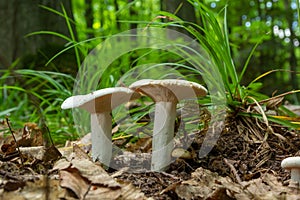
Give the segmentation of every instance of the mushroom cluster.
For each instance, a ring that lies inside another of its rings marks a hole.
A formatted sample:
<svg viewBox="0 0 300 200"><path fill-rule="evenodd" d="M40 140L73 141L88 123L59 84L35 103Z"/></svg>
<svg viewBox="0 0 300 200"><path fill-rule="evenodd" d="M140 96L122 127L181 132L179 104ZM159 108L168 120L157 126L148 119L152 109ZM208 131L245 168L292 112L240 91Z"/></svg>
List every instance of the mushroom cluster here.
<svg viewBox="0 0 300 200"><path fill-rule="evenodd" d="M184 80L169 79L161 80L144 79L133 83L128 88L120 87L103 89L86 95L71 96L62 103L62 109L74 108L78 107L86 110L91 113L92 152L93 160L98 160L107 165L110 161L112 153L111 132L111 117L110 112L117 106L127 101L139 98L141 94L149 96L155 103L155 112L152 143L152 151L151 170L156 171L162 171L167 168L171 160L171 156L174 146L173 142L175 121L176 119L176 105L181 100L204 96L207 94L207 90L201 85L197 83Z"/></svg>

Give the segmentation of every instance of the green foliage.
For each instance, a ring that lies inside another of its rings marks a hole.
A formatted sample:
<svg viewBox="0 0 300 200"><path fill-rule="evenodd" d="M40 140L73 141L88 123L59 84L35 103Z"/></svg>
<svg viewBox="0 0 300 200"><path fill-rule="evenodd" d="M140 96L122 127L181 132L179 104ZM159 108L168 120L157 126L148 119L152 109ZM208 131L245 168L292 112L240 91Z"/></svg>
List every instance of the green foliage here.
<svg viewBox="0 0 300 200"><path fill-rule="evenodd" d="M239 113L239 115L261 118L262 116L258 114L254 114L244 113L241 108L244 108L253 102L253 100L258 101L269 98L268 96L259 92L263 84L256 82L263 77L273 72L283 71L281 70L275 70L267 72L261 75L248 84L248 86L243 86L241 82L243 80L251 59L255 52L258 46L261 42L270 38L269 34L260 34L259 38L253 41L255 43L246 60L244 65L240 68L242 72L238 72L233 59L231 47L229 40L228 26L227 21L227 8L226 6L218 13L213 12L198 0L190 0L189 2L194 5L195 8L199 13L201 21L201 25L182 20L174 14L163 12L162 14L173 20L173 22L167 25L172 26L175 24L179 25L186 30L196 38L207 52L214 62L221 74L222 78L227 94L227 100L228 108L235 113ZM285 120L268 116L269 120L286 126L295 128L299 127L298 125ZM258 22L256 29L260 26ZM295 91L291 93L296 93L300 91ZM219 16L223 14L223 17Z"/></svg>
<svg viewBox="0 0 300 200"><path fill-rule="evenodd" d="M239 81L242 77L239 78L234 64L232 61L232 59L227 31L227 26L226 22L221 26L215 14L199 1L189 1L194 5L200 16L202 26L194 23L184 21L179 18L173 14L164 12L163 14L170 18L175 19L174 23L181 24L183 28L187 30L191 34L199 41L201 45L208 53L211 58L214 62L216 66L222 77L222 80L225 86L226 91L229 93L227 97L228 104L231 105L238 104L243 98L243 92L240 86ZM225 11L225 17L226 15L226 8ZM171 26L174 24L170 24Z"/></svg>
<svg viewBox="0 0 300 200"><path fill-rule="evenodd" d="M61 111L60 106L64 99L71 95L71 87L74 80L71 76L56 72L21 69L22 70L4 70L0 72L4 74L0 80L0 91L1 89L0 97L3 101L1 107L0 118L4 118L8 115L15 128L22 127L25 122L32 122L41 123L41 119L44 117L55 141L61 142L69 138L73 138L77 137L74 133L74 128L72 124L72 118L68 112Z"/></svg>
<svg viewBox="0 0 300 200"><path fill-rule="evenodd" d="M273 1L271 7L266 6L269 1L239 1L189 0L196 12L198 23L185 21L174 14L160 10L160 0L134 0L129 2L125 0L92 1L92 15L87 16L87 6L84 0L77 0L72 2L74 16L68 16L62 5L62 13L46 6L41 6L41 8L58 15L65 21L69 31L69 36L49 30L41 30L28 34L27 37L32 37L43 34L48 35L54 35L65 41L65 48L49 59L45 66L52 65L56 68L54 61L67 52L74 51L76 67L76 71L80 70L82 61L97 44L114 34L134 28L152 26L180 28L186 30L192 37L196 38L201 45L208 53L220 73L225 87L228 106L232 111L237 111L248 103L252 103L250 96L258 101L266 98L276 90L280 92L298 88L292 88L290 82L291 63L289 59L294 51L296 59L300 57L299 42L300 30L299 1L291 0L290 4L295 3L297 7L293 8L284 1ZM59 108L63 100L72 95L74 79L71 75L50 71L28 70L29 66L24 66L20 71L14 67L20 61L18 60L8 69L0 71L1 76L0 81L0 99L4 100L0 107L0 119L9 113L11 121L19 128L25 121L39 122L41 115L45 117L54 139L61 142L67 138L74 138L85 133L75 133L71 111L63 111ZM140 49L128 53L115 60L104 73L98 87L103 88L123 84L127 85L126 74L132 72L136 66L149 66L141 69L140 74L146 74L150 68L160 68L159 64L148 67L153 63L164 63L179 71L189 80L204 83L201 77L206 70L194 68L190 63L192 56L187 60L181 58L170 52L150 49ZM142 110L133 110L132 116L137 121L144 117L151 106L142 105ZM294 127L294 125L281 119L269 117L275 122ZM294 9L298 13L297 18L287 18ZM135 127L127 127L126 131L133 132L139 128L140 124ZM270 82L263 78L271 73L273 78ZM202 100L201 104L210 104L209 98ZM262 117L241 112L240 115L247 116ZM122 113L116 113L117 118L123 118ZM211 81L214 77L206 78ZM288 28L291 33L288 37ZM273 68L282 69L273 71ZM297 26L292 25L298 22Z"/></svg>

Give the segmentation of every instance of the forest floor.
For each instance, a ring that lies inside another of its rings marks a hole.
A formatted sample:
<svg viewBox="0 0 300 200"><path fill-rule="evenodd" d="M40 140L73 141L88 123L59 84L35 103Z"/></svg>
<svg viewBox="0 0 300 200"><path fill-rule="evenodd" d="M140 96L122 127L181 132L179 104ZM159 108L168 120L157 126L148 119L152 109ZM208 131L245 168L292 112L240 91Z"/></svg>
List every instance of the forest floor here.
<svg viewBox="0 0 300 200"><path fill-rule="evenodd" d="M99 163L92 162L88 153L90 146L78 141L59 149L53 146L47 148L37 146L41 141L41 133L39 128L30 122L18 133L22 135L18 141L20 153L16 149L12 139L2 138L1 146L0 175L0 199L6 200L23 199L149 199L182 199L186 200L199 199L215 200L220 199L224 200L229 199L300 199L300 189L298 184L290 180L290 173L281 168L281 161L287 157L300 155L300 137L299 130L291 130L274 123L266 124L254 118L243 117L227 118L225 126L216 144L206 157L199 159L196 155L206 135L199 131L189 150L192 156L187 158L179 158L170 165L169 169L164 172L153 172L149 170L137 170L133 172L125 167L117 171L111 168L105 170ZM134 162L149 162L149 156L140 157L136 156ZM3 122L1 126L6 128L7 124ZM31 147L21 147L26 145Z"/></svg>

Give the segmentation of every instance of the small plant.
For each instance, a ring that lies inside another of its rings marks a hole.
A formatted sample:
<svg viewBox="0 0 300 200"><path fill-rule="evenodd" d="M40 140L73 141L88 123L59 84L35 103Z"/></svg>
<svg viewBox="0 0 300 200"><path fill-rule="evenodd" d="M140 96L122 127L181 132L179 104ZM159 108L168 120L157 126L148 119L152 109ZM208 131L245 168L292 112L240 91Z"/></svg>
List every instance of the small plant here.
<svg viewBox="0 0 300 200"><path fill-rule="evenodd" d="M17 127L22 127L25 122L33 122L42 123L41 120L45 119L55 141L60 143L65 141L68 138L73 138L77 137L74 133L74 128L70 120L72 119L68 112L61 112L60 105L64 99L71 95L70 91L74 80L71 76L56 72L40 71L34 70L22 69L20 70L4 70L0 72L4 74L0 80L1 84L0 89L1 91L0 96L3 101L0 107L0 117L3 118L7 115L10 115L11 121L17 124Z"/></svg>
<svg viewBox="0 0 300 200"><path fill-rule="evenodd" d="M270 71L263 74L244 87L241 83L247 70L251 58L259 44L264 41L266 35L262 35L260 40L255 44L244 64L240 73L237 72L231 53L231 46L227 29L226 17L227 13L226 7L219 13L213 12L198 0L188 0L194 7L201 19L201 25L184 21L173 14L165 12L160 12L161 16L155 18L155 20L167 19L170 21L164 23L160 22L130 21L124 21L121 23L134 23L142 26L146 28L149 26L170 27L180 27L185 30L197 40L208 54L216 67L216 71L220 72L221 76L219 79L225 87L227 107L231 114L249 117L249 116L272 121L293 128L299 128L299 123L295 123L293 114L278 103L275 107L279 107L280 112L284 115L288 115L290 117L264 115L264 113L259 113L247 112L246 108L250 108L264 104L273 103L277 100L286 95L299 92L299 90L292 91L271 98L259 92L261 85L258 81L262 78L271 73L281 71L277 70ZM73 125L73 119L69 111L61 111L60 106L63 100L72 95L72 92L75 78L69 75L56 72L26 70L14 70L14 65L9 69L0 71L2 75L0 79L0 88L1 92L0 96L3 101L0 107L0 117L4 117L7 114L11 114L10 119L21 126L24 121L29 121L38 122L42 114L48 123L50 130L55 133L66 133L53 135L54 140L62 141L69 137L74 138L78 135L82 135L87 132L79 132L75 134L75 127ZM117 85L121 77L136 66L151 63L169 63L171 67L181 72L187 80L203 83L199 77L204 73L205 68L196 68L187 64L188 60L181 59L169 52L160 52L149 49L142 49L125 54L118 60L111 64L110 68L103 74L99 88L111 87ZM71 24L78 25L66 13L63 7L61 13L45 6L40 6L44 9L61 16L66 22L70 33L70 37L51 31L39 31L32 33L26 36L33 36L37 34L48 34L55 35L65 40L66 44L65 49L59 52L48 61L47 65L59 56L70 49L74 49L77 67L80 71L82 58L88 55L89 51L93 48L95 43L109 37L109 35L78 41L75 36ZM208 94L208 98L201 99L201 104L210 105L210 97ZM145 114L139 112L133 116L138 119L147 114L145 110ZM212 82L217 77L205 77ZM225 19L222 23L220 19ZM191 55L190 59L194 59Z"/></svg>
<svg viewBox="0 0 300 200"><path fill-rule="evenodd" d="M185 21L184 21L173 14L165 12L161 12L167 19L171 19L171 22L165 23L161 26L179 26L197 39L197 40L210 56L221 75L221 79L224 84L226 92L227 106L229 110L232 114L246 116L250 116L263 119L264 113L256 114L245 112L247 107L255 105L259 106L275 99L275 97L270 98L258 91L261 85L257 81L263 77L273 72L282 71L280 70L274 70L263 74L251 82L246 86L240 85L247 70L251 58L259 44L262 42L267 35L262 35L259 41L253 47L240 73L237 72L231 53L231 49L228 32L227 31L228 29L226 21L227 16L226 7L218 14L215 13L198 0L189 0L189 1L199 13L201 21L201 26L197 24ZM267 120L282 124L292 128L299 128L299 124L291 122L288 120L283 120L283 118L271 116L266 116ZM289 94L300 92L300 90L294 90L278 96L282 97ZM218 15L222 14L224 12L224 19L223 23L220 23ZM197 71L201 75L204 69L195 69L191 71L199 70ZM283 108L286 111L285 114L293 114L287 110Z"/></svg>

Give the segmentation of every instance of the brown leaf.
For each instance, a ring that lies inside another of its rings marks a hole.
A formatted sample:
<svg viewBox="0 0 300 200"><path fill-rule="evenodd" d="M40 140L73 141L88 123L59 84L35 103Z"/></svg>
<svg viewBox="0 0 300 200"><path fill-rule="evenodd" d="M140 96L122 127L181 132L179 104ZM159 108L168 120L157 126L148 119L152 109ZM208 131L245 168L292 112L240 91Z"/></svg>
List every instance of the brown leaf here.
<svg viewBox="0 0 300 200"><path fill-rule="evenodd" d="M31 159L43 160L44 156L46 152L46 150L44 146L37 146L33 147L19 147L19 149L24 159L25 157L26 159L27 160L33 160Z"/></svg>
<svg viewBox="0 0 300 200"><path fill-rule="evenodd" d="M75 193L78 198L83 199L84 197L88 199L96 199L96 197L101 199L105 199L109 198L114 197L118 198L121 194L121 189L120 184L115 181L112 177L110 177L102 167L88 159L79 159L75 158L75 159L71 161L69 167L66 160L58 162L54 168L58 169L59 168L61 169L59 174L61 179L61 186L69 189Z"/></svg>
<svg viewBox="0 0 300 200"><path fill-rule="evenodd" d="M10 154L14 153L16 151L16 147L17 147L15 142L13 141L9 142L11 143L4 143L1 147L1 151L7 155Z"/></svg>
<svg viewBox="0 0 300 200"><path fill-rule="evenodd" d="M267 110L275 110L281 105L283 100L284 100L284 97L279 97L273 98L275 97L271 98L270 97L269 101L266 102L266 106Z"/></svg>
<svg viewBox="0 0 300 200"><path fill-rule="evenodd" d="M43 144L43 134L40 128L34 123L28 122L27 124L26 122L23 128L23 131L22 138L19 142L19 146L42 146Z"/></svg>
<svg viewBox="0 0 300 200"><path fill-rule="evenodd" d="M90 159L89 155L82 149L84 148L82 148L78 145L75 143L73 145L73 151L76 157L80 159ZM83 145L82 147L84 147Z"/></svg>
<svg viewBox="0 0 300 200"><path fill-rule="evenodd" d="M81 176L77 169L68 168L68 170L62 170L59 172L61 181L60 183L61 187L64 187L69 189L76 194L76 197L80 199L84 199L85 196L89 189L90 185L90 183Z"/></svg>
<svg viewBox="0 0 300 200"><path fill-rule="evenodd" d="M209 200L218 199L260 199L264 200L283 199L299 199L296 195L292 193L293 188L284 187L277 179L274 175L268 174L264 174L261 178L253 179L250 181L244 181L240 184L234 182L228 177L220 177L216 173L206 170L202 168L198 168L195 172L192 173L192 177L190 180L184 181L176 187L175 191L180 198L186 200L193 199L196 197L203 199L211 199Z"/></svg>
<svg viewBox="0 0 300 200"><path fill-rule="evenodd" d="M55 170L59 170L59 173L61 181L61 186L70 190L80 199L118 199L123 200L121 199L135 200L146 199L143 193L142 193L131 184L125 183L119 183L108 174L99 164L95 163L88 159L80 158L82 159L75 158L74 160L68 161L64 159L57 161L53 169Z"/></svg>
<svg viewBox="0 0 300 200"><path fill-rule="evenodd" d="M110 187L113 188L120 188L120 184L119 184L111 177L108 174L99 164L95 163L90 160L86 159L75 159L71 161L72 165L72 167L76 168L81 174L84 178L88 179L92 184L97 184Z"/></svg>
<svg viewBox="0 0 300 200"><path fill-rule="evenodd" d="M9 181L5 183L4 186L3 185L5 191L14 191L20 188L23 188L25 186L25 182L23 181Z"/></svg>
<svg viewBox="0 0 300 200"><path fill-rule="evenodd" d="M52 172L58 170L63 170L69 168L71 165L71 163L64 158L61 159L57 161L56 162L53 167L51 171Z"/></svg>
<svg viewBox="0 0 300 200"><path fill-rule="evenodd" d="M132 143L128 143L126 146L126 150L132 152L140 152L147 153L151 152L152 144L152 138L150 137L142 137L144 138L140 138L136 141L138 142Z"/></svg>
<svg viewBox="0 0 300 200"><path fill-rule="evenodd" d="M107 199L112 200L119 199L121 195L121 189L113 190L110 188L105 187L97 186L92 185L89 191L85 197L87 199L95 200L102 199Z"/></svg>
<svg viewBox="0 0 300 200"><path fill-rule="evenodd" d="M51 146L47 148L44 156L43 159L44 162L55 161L59 159L62 155L61 154L58 150L54 145L51 145Z"/></svg>
<svg viewBox="0 0 300 200"><path fill-rule="evenodd" d="M126 184L122 184L122 189L121 187L122 193L122 194L120 198L122 200L141 200L148 199L148 198L145 197L144 193L140 192L140 190L136 189L132 184L128 184L124 183ZM150 200L153 198L149 198L149 199Z"/></svg>

